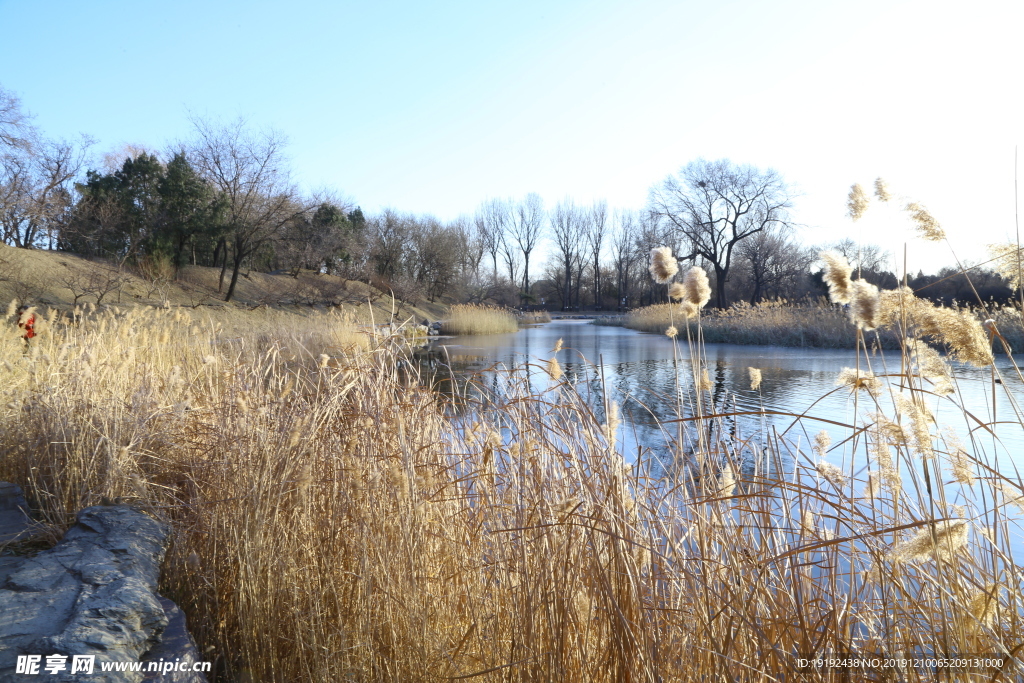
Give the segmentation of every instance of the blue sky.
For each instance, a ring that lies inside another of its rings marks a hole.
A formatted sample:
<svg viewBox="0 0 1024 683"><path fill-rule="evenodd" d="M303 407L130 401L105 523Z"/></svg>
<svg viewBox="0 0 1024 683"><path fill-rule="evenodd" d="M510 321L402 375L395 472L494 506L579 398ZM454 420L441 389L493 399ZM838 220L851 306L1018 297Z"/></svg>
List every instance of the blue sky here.
<svg viewBox="0 0 1024 683"><path fill-rule="evenodd" d="M288 136L296 179L306 188L334 187L371 212L385 206L446 219L471 212L486 198L540 193L549 207L566 195L584 203L604 197L613 208L640 208L651 185L694 158L725 158L779 170L801 193L794 214L806 241L819 243L847 236L878 243L900 256L909 235L895 218L877 210L855 225L843 216L848 185L884 175L896 190L924 203L942 221L960 258L981 259L984 244L1014 236L1014 148L1024 136L1019 2L865 1L859 3L737 0L714 2L289 2L39 2L0 0L0 84L19 95L45 133L55 136L92 135L98 155L132 143L160 149L190 134L189 114L224 119L244 116L256 127L274 127ZM948 247L909 243L911 270L950 263Z"/></svg>

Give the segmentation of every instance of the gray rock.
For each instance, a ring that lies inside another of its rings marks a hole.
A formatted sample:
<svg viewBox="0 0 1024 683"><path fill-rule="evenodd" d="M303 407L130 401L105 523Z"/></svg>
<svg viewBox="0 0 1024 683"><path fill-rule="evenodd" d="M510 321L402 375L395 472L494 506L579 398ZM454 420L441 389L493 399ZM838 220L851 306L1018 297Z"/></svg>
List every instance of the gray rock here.
<svg viewBox="0 0 1024 683"><path fill-rule="evenodd" d="M168 624L161 635L160 642L143 657L144 663L180 662L190 669L193 665L202 661L199 656L198 648L187 629L185 615L173 602L160 596L160 601L168 618ZM170 671L163 673L153 671L145 674L144 681L158 681L162 683L207 683L207 678L203 673L187 671ZM174 668L181 669L180 665Z"/></svg>
<svg viewBox="0 0 1024 683"><path fill-rule="evenodd" d="M0 482L0 544L6 543L21 539L31 535L32 522L27 513L28 507L20 487L14 484L6 482Z"/></svg>
<svg viewBox="0 0 1024 683"><path fill-rule="evenodd" d="M53 675L41 670L47 681L82 681L83 674L70 675L71 655L95 655L94 674L83 678L101 683L139 682L144 680L141 672L100 672L101 662L136 662L156 644L170 621L155 591L169 531L163 524L126 505L90 507L79 512L78 520L56 547L22 560L19 566L7 566L5 582L0 586L0 683L39 680L39 676L14 673L18 655L42 655L44 666L48 654L68 655L67 668Z"/></svg>

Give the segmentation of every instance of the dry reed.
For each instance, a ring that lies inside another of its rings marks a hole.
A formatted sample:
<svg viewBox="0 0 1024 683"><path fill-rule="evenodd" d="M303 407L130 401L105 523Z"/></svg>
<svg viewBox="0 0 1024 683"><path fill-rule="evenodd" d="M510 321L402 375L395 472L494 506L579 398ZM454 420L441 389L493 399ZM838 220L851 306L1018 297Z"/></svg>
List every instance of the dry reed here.
<svg viewBox="0 0 1024 683"><path fill-rule="evenodd" d="M659 247L651 250L651 262L649 269L654 280L660 284L668 284L674 277L678 271L678 263L672 255L671 248L667 247Z"/></svg>
<svg viewBox="0 0 1024 683"><path fill-rule="evenodd" d="M518 323L515 316L507 310L498 307L474 304L459 304L451 307L447 319L442 322L442 333L453 335L473 335L506 334L518 331Z"/></svg>
<svg viewBox="0 0 1024 683"><path fill-rule="evenodd" d="M950 484L962 511L949 520L934 513L943 507L915 475L903 482L899 472L939 471L939 457L921 461L920 442L938 438L908 409L887 417L875 401L853 440L810 459L782 432L763 444L764 459L733 460L748 444L728 436L674 444L676 461L660 472L625 461L617 443L618 406L610 402L605 422L571 389L536 393L527 375L513 376L491 405L453 418L437 395L410 376L401 335L366 337L340 316L318 316L303 326L221 325L177 310L84 312L76 326L55 319L27 354L14 336L0 339L0 477L22 484L38 517L60 532L80 508L111 497L133 502L171 524L174 537L160 589L181 604L205 657L215 660L217 681L613 681L788 680L799 657L825 651L870 654L958 651L1009 657L1024 637L1018 570L1007 536L1020 531L1003 504L1024 499L1020 487L994 477ZM846 459L856 448L867 449L882 487L863 497ZM953 467L991 471L991 461L972 444L954 451ZM692 396L678 409L689 416L701 400ZM805 674L807 680L838 680L820 671ZM920 353L907 372L924 372ZM707 378L695 348L698 378ZM855 372L854 388L868 381Z"/></svg>

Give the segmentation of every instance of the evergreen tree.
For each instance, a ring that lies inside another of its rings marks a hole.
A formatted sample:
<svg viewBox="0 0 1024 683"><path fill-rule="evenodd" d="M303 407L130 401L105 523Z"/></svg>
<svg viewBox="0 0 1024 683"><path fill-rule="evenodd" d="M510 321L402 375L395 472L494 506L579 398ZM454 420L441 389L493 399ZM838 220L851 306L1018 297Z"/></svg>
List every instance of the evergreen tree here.
<svg viewBox="0 0 1024 683"><path fill-rule="evenodd" d="M195 170L184 153L178 152L167 165L165 174L159 186L162 211L161 221L151 247L151 252L171 257L176 272L186 263L189 246L194 251L197 246L204 252L212 249L212 245L224 234L226 227L224 221L226 202Z"/></svg>

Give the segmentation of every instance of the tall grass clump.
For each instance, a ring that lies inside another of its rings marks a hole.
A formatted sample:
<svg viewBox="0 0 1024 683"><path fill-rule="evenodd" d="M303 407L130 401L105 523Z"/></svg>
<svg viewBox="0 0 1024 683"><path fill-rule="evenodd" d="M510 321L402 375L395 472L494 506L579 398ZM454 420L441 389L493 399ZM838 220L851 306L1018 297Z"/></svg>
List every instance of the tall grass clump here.
<svg viewBox="0 0 1024 683"><path fill-rule="evenodd" d="M452 306L447 319L442 322L442 333L452 335L479 335L512 333L518 330L518 323L516 317L505 309L492 306L473 304L460 304Z"/></svg>
<svg viewBox="0 0 1024 683"><path fill-rule="evenodd" d="M704 342L797 347L840 348L855 348L858 325L868 332L873 331L880 321L875 317L882 313L880 294L871 284L860 282L850 294L851 311L826 301L792 302L783 300L765 301L755 305L740 301L725 310L711 310L701 315L700 326ZM1024 326L1019 308L1014 306L996 307L985 313L966 306L936 307L937 315L946 315L952 320L963 320L965 315L994 323L1011 350L1024 348ZM656 304L632 311L621 319L611 319L596 324L620 324L631 329L660 334L670 325L681 325L681 306L670 304ZM901 350L904 341L892 325L883 325L870 337L873 347L888 350ZM1001 343L994 348L996 353L1006 353ZM950 348L941 340L937 343L944 351ZM690 319L689 324L693 328L697 321Z"/></svg>
<svg viewBox="0 0 1024 683"><path fill-rule="evenodd" d="M711 310L702 315L700 325L704 342L769 345L797 347L853 348L855 337L855 325L842 310L825 302L790 302L780 301L763 301L756 305L739 302L724 310ZM661 333L674 321L677 326L680 322L681 307L674 304L657 304L632 311L625 317L624 326L640 331ZM895 336L883 334L881 338L887 349L900 348ZM691 328L696 325L696 320L690 319Z"/></svg>

